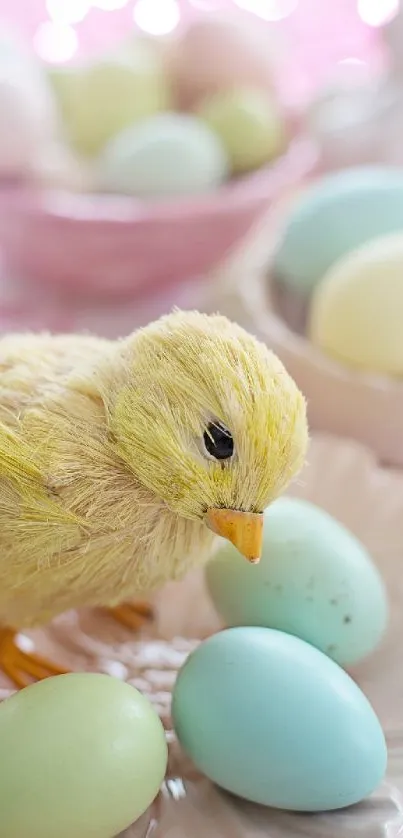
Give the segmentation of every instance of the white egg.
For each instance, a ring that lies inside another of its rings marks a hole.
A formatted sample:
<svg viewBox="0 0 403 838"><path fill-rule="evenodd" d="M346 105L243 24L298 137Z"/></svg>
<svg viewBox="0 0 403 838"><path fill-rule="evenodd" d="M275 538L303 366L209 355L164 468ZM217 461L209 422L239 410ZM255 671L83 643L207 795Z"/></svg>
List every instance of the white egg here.
<svg viewBox="0 0 403 838"><path fill-rule="evenodd" d="M184 114L166 113L157 115L123 131L107 145L98 162L98 187L105 191L148 197L201 194L218 187L227 177L229 166L227 155L218 137L196 117Z"/></svg>

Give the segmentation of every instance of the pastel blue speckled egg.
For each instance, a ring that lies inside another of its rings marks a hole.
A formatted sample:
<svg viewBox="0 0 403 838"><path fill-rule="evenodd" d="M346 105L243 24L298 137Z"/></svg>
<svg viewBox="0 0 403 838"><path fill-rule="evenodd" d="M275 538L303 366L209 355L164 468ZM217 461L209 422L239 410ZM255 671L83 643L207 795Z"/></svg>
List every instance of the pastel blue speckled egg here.
<svg viewBox="0 0 403 838"><path fill-rule="evenodd" d="M173 719L176 732L183 748L200 770L220 787L250 801L288 810L313 812L342 808L362 800L376 788L384 776L387 757L385 741L379 722L370 704L354 681L335 663L316 649L295 637L273 630L255 627L239 627L220 632L201 644L188 659L178 676L173 697Z"/></svg>
<svg viewBox="0 0 403 838"><path fill-rule="evenodd" d="M201 119L193 115L166 112L159 114L126 129L111 140L98 160L98 186L105 191L134 195L145 198L201 194L216 188L227 178L229 171L229 161L221 141Z"/></svg>
<svg viewBox="0 0 403 838"><path fill-rule="evenodd" d="M300 193L286 222L274 259L274 273L278 280L304 294L309 294L335 261L373 237L403 230L403 170L390 167L365 166L331 174L317 181Z"/></svg>
<svg viewBox="0 0 403 838"><path fill-rule="evenodd" d="M320 508L306 501L285 497L274 502L265 512L263 553L259 565L250 565L226 542L206 570L208 588L218 611L228 625L257 625L274 628L297 636L315 646L342 665L350 665L366 657L378 644L386 627L388 611L386 592L381 577L364 547L346 528Z"/></svg>

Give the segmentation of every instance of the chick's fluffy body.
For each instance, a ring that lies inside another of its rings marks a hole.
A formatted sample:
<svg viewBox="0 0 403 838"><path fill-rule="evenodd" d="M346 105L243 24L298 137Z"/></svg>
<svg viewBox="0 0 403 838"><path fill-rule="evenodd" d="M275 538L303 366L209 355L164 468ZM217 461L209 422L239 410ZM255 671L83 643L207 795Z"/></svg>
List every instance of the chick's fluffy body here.
<svg viewBox="0 0 403 838"><path fill-rule="evenodd" d="M82 606L111 605L151 591L169 579L180 578L191 567L207 560L215 538L203 523L204 512L213 505L259 512L284 489L303 463L307 441L305 404L301 394L276 357L243 330L221 317L176 312L116 343L84 336L13 335L0 340L0 622L16 628L44 623L65 610ZM231 462L209 460L203 445L203 434L210 421L223 423L231 432L236 450Z"/></svg>

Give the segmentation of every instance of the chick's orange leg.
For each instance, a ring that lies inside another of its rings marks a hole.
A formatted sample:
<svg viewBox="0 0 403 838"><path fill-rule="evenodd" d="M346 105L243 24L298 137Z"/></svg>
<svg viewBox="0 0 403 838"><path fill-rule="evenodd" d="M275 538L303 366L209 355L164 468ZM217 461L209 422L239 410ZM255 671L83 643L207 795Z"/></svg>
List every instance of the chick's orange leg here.
<svg viewBox="0 0 403 838"><path fill-rule="evenodd" d="M5 628L0 628L0 668L15 685L19 688L24 688L33 682L57 675L65 674L69 671L62 668L43 657L34 653L25 652L19 648L16 642L16 632L11 629Z"/></svg>
<svg viewBox="0 0 403 838"><path fill-rule="evenodd" d="M108 609L108 613L118 622L122 624L127 628L134 631L137 631L141 629L145 623L153 621L154 613L152 606L146 602L127 602Z"/></svg>

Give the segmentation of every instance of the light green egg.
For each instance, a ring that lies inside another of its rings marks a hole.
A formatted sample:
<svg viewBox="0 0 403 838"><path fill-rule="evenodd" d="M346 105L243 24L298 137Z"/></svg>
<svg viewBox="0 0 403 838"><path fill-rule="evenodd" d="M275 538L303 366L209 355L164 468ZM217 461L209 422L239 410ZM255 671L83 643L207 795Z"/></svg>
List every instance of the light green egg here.
<svg viewBox="0 0 403 838"><path fill-rule="evenodd" d="M92 61L82 66L54 69L49 74L64 120L68 138L76 150L84 154L91 155L98 153L111 138L126 127L141 119L168 108L170 103L170 91L161 56L145 42L137 42L131 51L124 52L120 55L110 55L96 61Z"/></svg>
<svg viewBox="0 0 403 838"><path fill-rule="evenodd" d="M316 647L340 664L346 666L356 663L371 653L378 644L385 630L388 612L386 592L382 579L363 545L345 528L332 517L314 505L305 501L284 497L273 503L265 513L263 554L259 565L249 565L231 545L225 544L207 567L207 583L216 608L229 626L252 625L277 629L299 637Z"/></svg>
<svg viewBox="0 0 403 838"><path fill-rule="evenodd" d="M281 153L284 149L286 141L285 124L278 106L268 93L259 90L241 89L219 91L201 102L196 112L220 138L227 152L234 173L243 173L260 167Z"/></svg>
<svg viewBox="0 0 403 838"><path fill-rule="evenodd" d="M150 118L125 130L111 140L98 160L97 171L98 188L104 191L135 195L144 198L193 195L207 192L218 187L228 176L229 166L227 156L220 140L202 121L191 115L167 112Z"/></svg>
<svg viewBox="0 0 403 838"><path fill-rule="evenodd" d="M144 812L156 795L166 770L167 748L162 724L148 700L130 685L105 675L88 673L59 676L30 686L0 704L0 838L112 838L126 828Z"/></svg>

